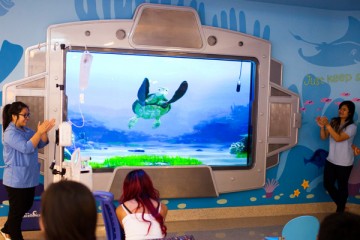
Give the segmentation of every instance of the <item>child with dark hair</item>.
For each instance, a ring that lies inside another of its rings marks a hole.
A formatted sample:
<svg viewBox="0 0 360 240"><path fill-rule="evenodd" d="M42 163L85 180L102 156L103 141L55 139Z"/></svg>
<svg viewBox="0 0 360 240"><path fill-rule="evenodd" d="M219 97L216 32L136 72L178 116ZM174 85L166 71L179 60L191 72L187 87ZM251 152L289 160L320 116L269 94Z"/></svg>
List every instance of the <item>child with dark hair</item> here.
<svg viewBox="0 0 360 240"><path fill-rule="evenodd" d="M334 213L329 215L321 222L319 231L318 236L318 240L338 240L342 239L347 240L358 240L360 236L360 216L352 213L346 212L341 212L339 213Z"/></svg>
<svg viewBox="0 0 360 240"><path fill-rule="evenodd" d="M167 229L164 223L167 212L167 207L160 202L158 190L155 189L151 180L147 173L141 169L137 170L134 170L128 173L123 184L123 192L120 198L120 206L117 206L116 213L121 225L125 232L126 240L155 239L166 237Z"/></svg>
<svg viewBox="0 0 360 240"><path fill-rule="evenodd" d="M40 226L46 240L96 240L96 234L97 212L95 199L91 191L82 183L68 180L63 180L52 184L51 184L42 195L41 202L41 207Z"/></svg>
<svg viewBox="0 0 360 240"><path fill-rule="evenodd" d="M21 225L23 217L28 210L32 207L35 194L35 187L39 184L40 170L40 165L38 159L38 149L45 147L48 143L48 138L47 133L55 126L55 120L45 120L41 124L39 121L36 132L26 126L30 118L30 109L24 102L14 102L4 106L2 115L3 121L3 157L5 166L3 174L3 184L7 191L9 202L9 209L7 221L1 231L1 233L5 239L22 240L23 238L21 230Z"/></svg>
<svg viewBox="0 0 360 240"><path fill-rule="evenodd" d="M344 212L348 196L348 182L354 161L354 151L356 154L356 149L353 145L354 137L357 131L357 127L353 120L355 112L355 104L351 101L343 101L339 106L338 117L333 118L330 123L326 117L317 117L316 121L320 128L320 136L322 140L329 138L329 154L325 163L324 174L324 186L337 207L336 212Z"/></svg>

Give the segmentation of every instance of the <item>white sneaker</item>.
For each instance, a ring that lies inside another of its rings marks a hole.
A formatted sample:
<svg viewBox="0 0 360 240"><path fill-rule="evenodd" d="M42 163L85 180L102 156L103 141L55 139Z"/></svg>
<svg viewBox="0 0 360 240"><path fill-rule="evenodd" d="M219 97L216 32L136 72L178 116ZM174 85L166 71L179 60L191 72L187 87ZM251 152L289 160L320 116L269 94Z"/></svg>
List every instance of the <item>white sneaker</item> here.
<svg viewBox="0 0 360 240"><path fill-rule="evenodd" d="M3 236L5 240L10 240L12 239L6 236L9 235L5 233L0 230L1 235Z"/></svg>

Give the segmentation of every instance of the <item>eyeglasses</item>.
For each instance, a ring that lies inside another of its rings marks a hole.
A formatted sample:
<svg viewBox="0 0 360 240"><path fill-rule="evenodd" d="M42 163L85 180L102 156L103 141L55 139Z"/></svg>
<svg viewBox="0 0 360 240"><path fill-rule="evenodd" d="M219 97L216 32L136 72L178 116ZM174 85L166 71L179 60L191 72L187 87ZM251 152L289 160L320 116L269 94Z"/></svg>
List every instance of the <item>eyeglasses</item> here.
<svg viewBox="0 0 360 240"><path fill-rule="evenodd" d="M29 113L25 114L17 114L24 117L25 118L30 118L31 114Z"/></svg>

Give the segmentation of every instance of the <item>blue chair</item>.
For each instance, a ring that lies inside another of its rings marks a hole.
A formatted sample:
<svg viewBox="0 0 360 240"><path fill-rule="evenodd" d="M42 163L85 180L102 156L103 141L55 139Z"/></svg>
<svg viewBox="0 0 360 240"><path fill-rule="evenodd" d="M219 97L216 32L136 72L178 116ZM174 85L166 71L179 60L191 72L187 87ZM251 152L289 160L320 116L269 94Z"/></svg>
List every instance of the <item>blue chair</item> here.
<svg viewBox="0 0 360 240"><path fill-rule="evenodd" d="M286 240L316 240L317 238L318 233L320 225L319 221L316 217L312 216L304 215L306 216L300 216L292 219L288 222L287 222L283 228L282 232L281 237L265 237L265 240L285 239Z"/></svg>
<svg viewBox="0 0 360 240"><path fill-rule="evenodd" d="M115 206L113 202L114 200L114 196L112 193L104 191L94 191L93 194L95 198L100 204L102 210L102 214L105 226L107 238L109 240L121 240L122 238L122 230L119 222L117 218L115 210Z"/></svg>
<svg viewBox="0 0 360 240"><path fill-rule="evenodd" d="M316 240L317 238L318 233L320 225L319 221L316 217L312 216L306 215L304 216L300 216L293 219L288 222L284 227L282 231L282 237L283 237L287 240Z"/></svg>

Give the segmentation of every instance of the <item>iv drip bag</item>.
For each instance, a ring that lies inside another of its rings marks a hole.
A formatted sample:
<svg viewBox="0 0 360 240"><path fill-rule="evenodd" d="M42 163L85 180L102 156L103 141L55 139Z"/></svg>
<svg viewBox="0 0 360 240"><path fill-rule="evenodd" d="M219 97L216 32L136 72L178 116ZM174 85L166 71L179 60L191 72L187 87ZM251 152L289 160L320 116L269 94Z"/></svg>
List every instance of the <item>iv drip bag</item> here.
<svg viewBox="0 0 360 240"><path fill-rule="evenodd" d="M86 51L85 50L81 57L80 67L79 82L79 87L82 91L87 88L88 84L89 77L90 73L91 66L93 58L93 57L90 52Z"/></svg>

